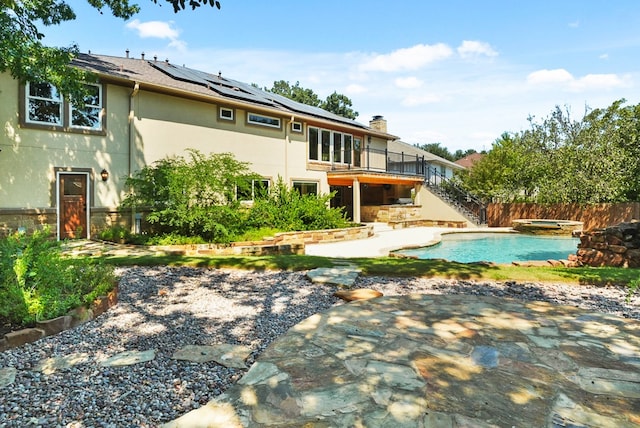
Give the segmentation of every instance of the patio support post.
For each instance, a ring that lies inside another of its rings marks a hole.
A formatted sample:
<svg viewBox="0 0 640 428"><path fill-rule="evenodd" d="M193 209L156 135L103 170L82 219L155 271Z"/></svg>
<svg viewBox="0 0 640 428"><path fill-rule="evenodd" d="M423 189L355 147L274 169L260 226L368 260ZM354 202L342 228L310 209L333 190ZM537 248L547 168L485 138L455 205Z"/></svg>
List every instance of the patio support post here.
<svg viewBox="0 0 640 428"><path fill-rule="evenodd" d="M353 203L353 219L352 219L354 223L361 223L361 202L360 187L360 183L357 177L354 177L352 185Z"/></svg>

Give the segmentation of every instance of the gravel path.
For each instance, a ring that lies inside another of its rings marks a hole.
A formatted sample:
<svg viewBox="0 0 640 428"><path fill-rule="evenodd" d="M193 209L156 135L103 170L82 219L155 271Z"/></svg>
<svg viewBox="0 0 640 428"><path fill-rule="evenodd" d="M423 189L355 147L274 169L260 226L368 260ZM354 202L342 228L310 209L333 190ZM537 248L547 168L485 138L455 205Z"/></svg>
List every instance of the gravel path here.
<svg viewBox="0 0 640 428"><path fill-rule="evenodd" d="M244 374L244 370L226 368L214 363L198 364L170 359L174 351L185 345L239 344L249 346L253 352L247 361L248 367L272 341L306 317L340 303L332 294L336 287L312 284L302 272L255 272L162 267L144 268L133 267L118 270L121 276L119 304L90 323L22 347L0 353L0 367L15 367L18 371L15 383L0 390L0 427L151 427L173 419L207 402L233 384ZM627 303L625 288L580 286L458 281L422 279L368 277L357 280L355 288L373 288L389 295L412 293L490 295L527 300L541 300L575 306L640 319L640 296ZM85 351L91 357L89 362L48 376L31 370L41 359ZM156 349L156 358L152 361L125 367L103 367L95 361L123 351Z"/></svg>

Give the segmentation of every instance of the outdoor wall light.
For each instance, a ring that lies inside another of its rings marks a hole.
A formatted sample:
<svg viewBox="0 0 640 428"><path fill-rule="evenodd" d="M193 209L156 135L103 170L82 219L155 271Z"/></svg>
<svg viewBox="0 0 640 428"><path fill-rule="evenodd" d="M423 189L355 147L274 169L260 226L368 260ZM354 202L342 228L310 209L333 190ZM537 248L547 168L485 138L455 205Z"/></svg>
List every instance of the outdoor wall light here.
<svg viewBox="0 0 640 428"><path fill-rule="evenodd" d="M105 182L108 180L109 176L109 172L105 169L103 169L100 174L102 181Z"/></svg>

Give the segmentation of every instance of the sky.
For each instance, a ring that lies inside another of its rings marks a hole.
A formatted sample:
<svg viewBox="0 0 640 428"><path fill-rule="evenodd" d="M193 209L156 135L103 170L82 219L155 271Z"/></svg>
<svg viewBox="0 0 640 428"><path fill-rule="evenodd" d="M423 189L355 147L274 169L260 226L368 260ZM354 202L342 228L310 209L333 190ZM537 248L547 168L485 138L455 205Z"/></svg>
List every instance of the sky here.
<svg viewBox="0 0 640 428"><path fill-rule="evenodd" d="M450 150L490 150L493 142L505 132L518 132L530 128L529 118L539 123L558 106L568 111L574 120L581 120L587 109L605 108L623 97L629 105L640 104L640 3L636 0L547 0L527 1L505 0L366 0L270 0L221 0L221 10L205 6L174 13L170 4L160 0L131 0L140 5L142 11L128 21L112 17L108 9L99 12L82 0L69 0L78 19L44 29L45 44L53 46L77 45L84 52L124 57L127 48L136 59L144 52L148 60L157 55L159 59L268 88L281 79L308 88L323 98L336 91L349 97L361 123L367 124L374 114L386 118L389 132L409 144L439 143Z"/></svg>

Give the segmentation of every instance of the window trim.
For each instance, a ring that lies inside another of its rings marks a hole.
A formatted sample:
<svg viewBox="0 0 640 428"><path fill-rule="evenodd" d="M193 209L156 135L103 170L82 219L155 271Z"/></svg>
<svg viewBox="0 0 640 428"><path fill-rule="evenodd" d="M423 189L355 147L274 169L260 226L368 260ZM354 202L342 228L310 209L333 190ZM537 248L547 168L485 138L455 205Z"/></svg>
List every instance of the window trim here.
<svg viewBox="0 0 640 428"><path fill-rule="evenodd" d="M272 128L277 129L281 129L282 123L281 118L266 115L252 112L247 112L247 123L253 125ZM262 122L256 120L252 120L252 116L255 117L259 117L273 120L277 121L278 125Z"/></svg>
<svg viewBox="0 0 640 428"><path fill-rule="evenodd" d="M99 109L98 118L99 128L82 126L76 125L73 124L73 111L78 109L71 104L67 102L68 110L67 108L68 114L69 128L81 130L101 131L103 128L103 113L104 109L103 94L103 89L102 85L93 83L85 83L85 85L97 87L98 89L98 105L93 105L85 104L83 108L94 108Z"/></svg>
<svg viewBox="0 0 640 428"><path fill-rule="evenodd" d="M30 95L30 89L33 82L26 82L24 86L24 109L23 111L25 124L26 123L30 125L51 126L64 126L64 107L65 103L64 98L59 92L55 86L48 82L44 82L41 84L46 84L58 93L58 99L50 98L46 98ZM48 122L33 120L30 119L28 109L31 100L49 101L58 104L59 113L57 122Z"/></svg>
<svg viewBox="0 0 640 428"><path fill-rule="evenodd" d="M291 132L298 133L303 133L304 129L303 123L301 122L297 122L293 121L295 122L291 122Z"/></svg>
<svg viewBox="0 0 640 428"><path fill-rule="evenodd" d="M28 82L19 86L18 101L19 113L18 115L19 127L24 128L86 135L107 136L107 115L105 114L107 102L107 94L104 82L93 83L101 88L102 99L100 129L95 129L69 126L69 115L67 111L69 102L62 97L62 120L61 124L41 122L29 121L27 109L29 105L28 100Z"/></svg>
<svg viewBox="0 0 640 428"><path fill-rule="evenodd" d="M319 183L318 181L301 179L299 180L292 180L291 182L291 186L294 190L296 184L313 185L315 186L316 193L308 193L300 194L303 196L309 194L315 195L319 195L320 188Z"/></svg>
<svg viewBox="0 0 640 428"><path fill-rule="evenodd" d="M311 136L311 132L317 132L317 147L315 151L309 147L307 157L307 161L316 162L327 164L344 165L348 165L355 166L354 159L356 158L354 150L354 140L359 138L350 133L313 126L307 126L307 141L308 145L312 145ZM349 162L345 162L345 140L350 138L351 144ZM334 142L337 136L339 136L340 150L339 149L340 161L335 161L336 155ZM323 136L329 144L328 151L322 151L328 147L323 147ZM315 153L318 158L314 159L310 156Z"/></svg>
<svg viewBox="0 0 640 428"><path fill-rule="evenodd" d="M235 122L236 119L235 110L232 108L225 107L219 106L218 111L218 119L231 122ZM227 117L223 116L223 112L229 112L231 117Z"/></svg>

